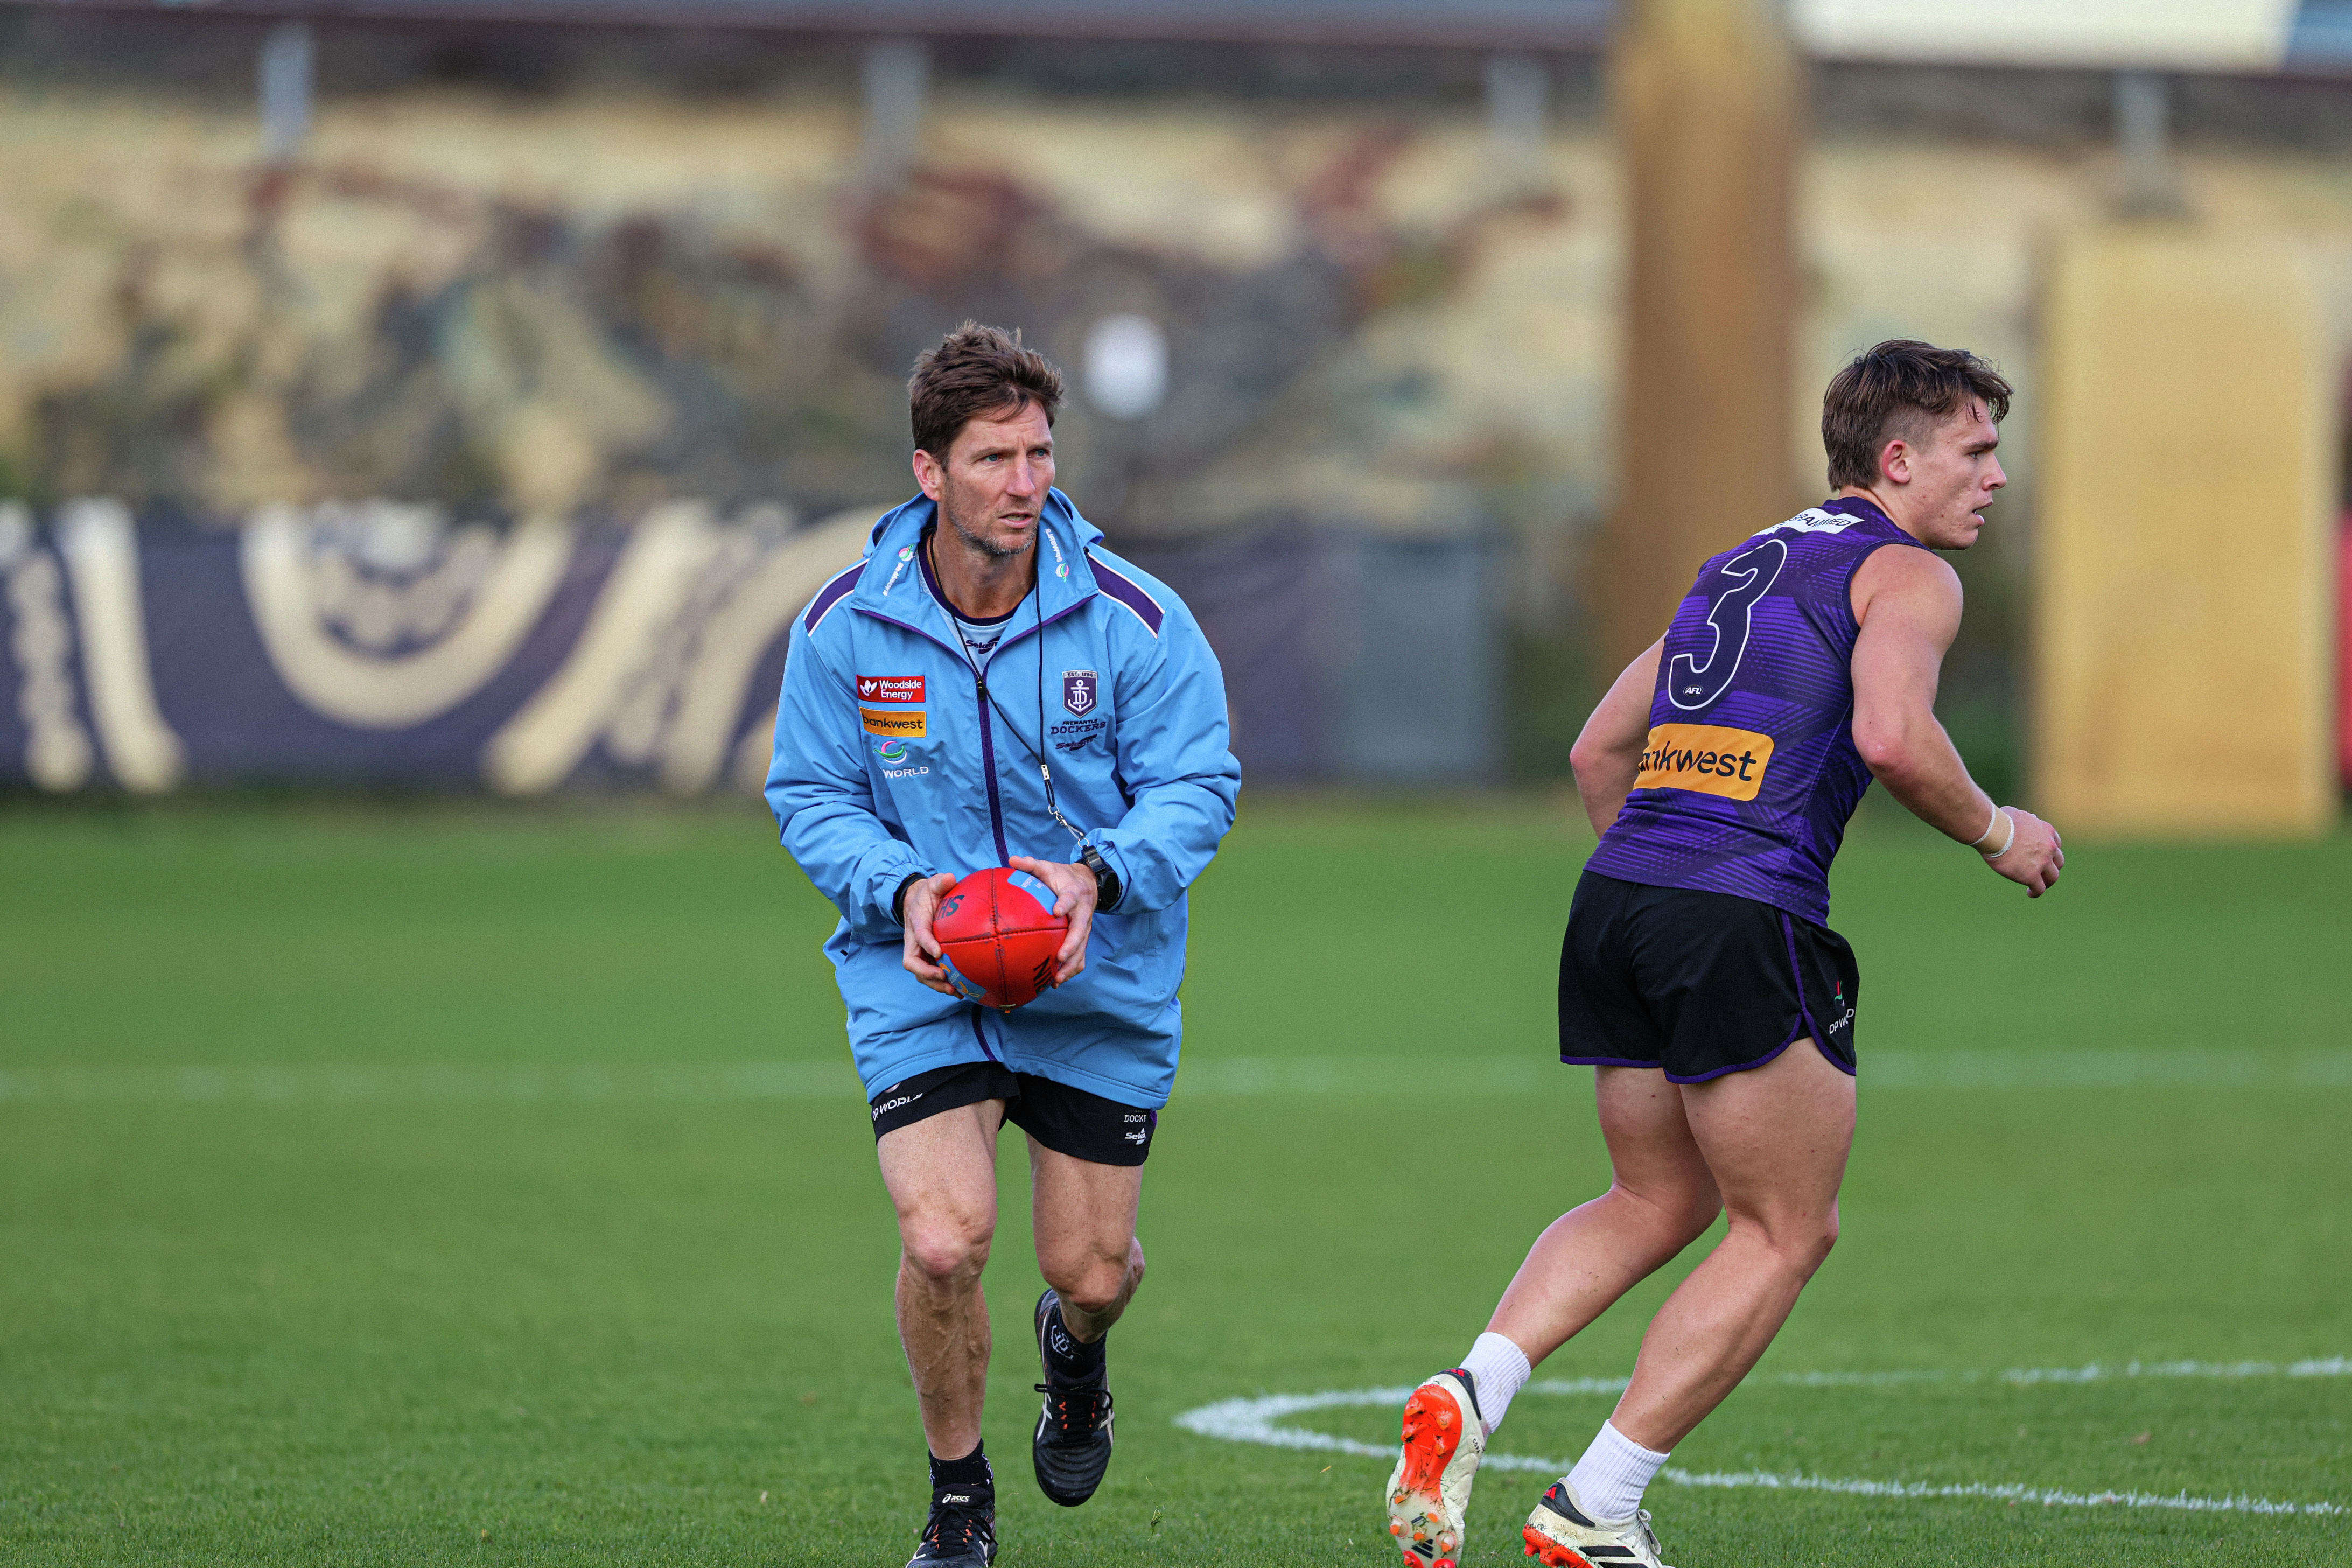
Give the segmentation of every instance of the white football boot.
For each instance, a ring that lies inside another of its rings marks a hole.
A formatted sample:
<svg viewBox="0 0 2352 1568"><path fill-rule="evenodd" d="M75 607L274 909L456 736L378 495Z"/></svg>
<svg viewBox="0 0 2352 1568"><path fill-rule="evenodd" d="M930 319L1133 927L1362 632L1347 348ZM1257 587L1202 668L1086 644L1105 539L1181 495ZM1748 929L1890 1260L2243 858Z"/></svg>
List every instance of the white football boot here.
<svg viewBox="0 0 2352 1568"><path fill-rule="evenodd" d="M1462 1550L1473 1480L1486 1448L1486 1434L1476 1404L1473 1376L1465 1370L1454 1369L1436 1374L1418 1386L1406 1402L1402 1424L1402 1452L1388 1485L1387 1502L1391 1534L1397 1538L1408 1568L1454 1568Z"/></svg>
<svg viewBox="0 0 2352 1568"><path fill-rule="evenodd" d="M1661 1561L1661 1548L1646 1510L1639 1510L1628 1519L1611 1521L1598 1519L1584 1505L1565 1476L1548 1489L1532 1512L1523 1531L1526 1555L1536 1557L1547 1568L1668 1568Z"/></svg>

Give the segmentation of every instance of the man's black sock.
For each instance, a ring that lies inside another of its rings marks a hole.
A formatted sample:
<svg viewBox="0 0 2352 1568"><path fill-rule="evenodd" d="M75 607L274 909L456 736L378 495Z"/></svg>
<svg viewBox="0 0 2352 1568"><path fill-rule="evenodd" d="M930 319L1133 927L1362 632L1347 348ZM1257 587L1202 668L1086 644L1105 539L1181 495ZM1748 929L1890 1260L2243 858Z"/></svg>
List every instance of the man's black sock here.
<svg viewBox="0 0 2352 1568"><path fill-rule="evenodd" d="M1060 1380L1079 1383L1097 1382L1103 1374L1107 1336L1090 1343L1078 1342L1068 1331L1057 1302L1047 1318L1045 1338L1045 1352L1053 1372Z"/></svg>
<svg viewBox="0 0 2352 1568"><path fill-rule="evenodd" d="M933 1490L953 1489L972 1494L978 1500L992 1502L992 1473L985 1456L984 1442L961 1459L943 1460L933 1454L929 1460Z"/></svg>

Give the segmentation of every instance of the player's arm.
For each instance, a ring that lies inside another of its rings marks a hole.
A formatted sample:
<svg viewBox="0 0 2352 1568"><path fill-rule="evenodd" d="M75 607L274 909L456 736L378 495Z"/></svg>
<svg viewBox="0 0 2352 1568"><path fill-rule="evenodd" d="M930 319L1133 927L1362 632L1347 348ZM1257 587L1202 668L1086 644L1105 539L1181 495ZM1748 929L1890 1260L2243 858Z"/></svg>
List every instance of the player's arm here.
<svg viewBox="0 0 2352 1568"><path fill-rule="evenodd" d="M1607 832L1624 805L1638 775L1640 756L1645 747L1663 641L1661 637L1626 667L1588 720L1571 751L1571 768L1581 797L1596 835Z"/></svg>
<svg viewBox="0 0 2352 1568"><path fill-rule="evenodd" d="M902 939L898 894L908 877L936 870L876 815L853 688L827 661L823 648L796 622L791 637L775 730L775 748L763 792L778 823L780 842L863 942L882 942Z"/></svg>
<svg viewBox="0 0 2352 1568"><path fill-rule="evenodd" d="M1856 573L1851 595L1861 629L1851 659L1854 702L1853 738L1860 755L1876 780L1909 810L1944 833L1987 854L1990 865L2038 897L2056 880L2064 860L2058 835L2048 824L2019 807L1999 807L1973 780L1933 710L1942 660L1958 629L1963 599L1959 578L1948 563L1926 551L1891 547L1875 551Z"/></svg>
<svg viewBox="0 0 2352 1568"><path fill-rule="evenodd" d="M1121 890L1113 912L1156 910L1172 905L1206 868L1234 822L1241 780L1239 764L1230 751L1224 681L1213 651L1187 608L1171 602L1156 637L1138 626L1123 627L1114 655L1122 664L1117 735L1118 771L1130 802L1117 825L1087 833L1087 839L1114 872Z"/></svg>

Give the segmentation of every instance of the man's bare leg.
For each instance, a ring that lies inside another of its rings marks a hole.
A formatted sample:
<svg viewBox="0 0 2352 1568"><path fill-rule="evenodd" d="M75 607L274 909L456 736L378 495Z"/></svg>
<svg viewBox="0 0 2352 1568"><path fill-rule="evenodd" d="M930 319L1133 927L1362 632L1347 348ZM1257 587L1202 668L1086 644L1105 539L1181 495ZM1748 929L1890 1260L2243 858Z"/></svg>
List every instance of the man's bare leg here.
<svg viewBox="0 0 2352 1568"><path fill-rule="evenodd" d="M1716 1183L1687 1121L1684 1087L1671 1082L1661 1069L1601 1067L1594 1069L1599 1118L1613 1170L1610 1190L1564 1215L1543 1231L1502 1297L1487 1329L1515 1342L1531 1365L1541 1362L1631 1289L1705 1232L1722 1207Z"/></svg>
<svg viewBox="0 0 2352 1568"><path fill-rule="evenodd" d="M883 1176L898 1213L903 1252L896 1287L897 1318L930 1453L940 1459L959 1459L979 1448L992 1334L981 1284L996 1223L995 1145L1006 1102L992 1099L947 1111L884 1134L877 1148Z"/></svg>
<svg viewBox="0 0 2352 1568"><path fill-rule="evenodd" d="M1036 1323L1043 1363L1045 1403L1032 1442L1033 1467L1042 1493L1059 1505L1074 1508L1091 1499L1105 1476L1112 1449L1112 1401L1108 1384L1105 1335L1129 1302L1145 1269L1142 1249L1134 1236L1142 1169L1087 1162L1046 1148L1031 1139L1034 1223L1039 1264L1053 1292L1039 1299Z"/></svg>
<svg viewBox="0 0 2352 1568"><path fill-rule="evenodd" d="M1620 1560L1655 1563L1660 1551L1639 1505L1645 1488L1672 1450L1743 1378L1769 1344L1836 1237L1836 1202L1854 1126L1854 1080L1830 1065L1808 1038L1800 1040L1762 1067L1679 1088L1688 1146L1696 1149L1729 1218L1727 1235L1652 1318L1628 1390L1581 1458L1539 1501L1523 1533L1529 1549L1545 1563L1590 1563L1602 1547ZM1603 1267L1592 1270L1601 1283L1581 1286L1584 1297L1597 1296L1616 1279ZM1571 1294L1583 1283L1570 1276Z"/></svg>
<svg viewBox="0 0 2352 1568"><path fill-rule="evenodd" d="M1729 1394L1760 1357L1788 1316L1800 1292L1832 1248L1838 1231L1837 1194L1846 1166L1855 1124L1855 1083L1804 1039L1764 1067L1681 1088L1690 1131L1729 1213L1728 1234L1669 1298L1648 1327L1630 1385L1611 1421L1629 1439L1655 1453L1669 1451Z"/></svg>
<svg viewBox="0 0 2352 1568"><path fill-rule="evenodd" d="M1708 1226L1721 1207L1715 1184L1689 1129L1680 1089L1659 1068L1596 1068L1595 1098L1613 1170L1610 1190L1555 1220L1535 1242L1463 1366L1467 1387L1449 1371L1427 1382L1407 1401L1402 1453L1389 1487L1390 1527L1411 1560L1443 1563L1455 1560L1461 1546L1471 1484L1484 1450L1484 1433L1472 1429L1470 1401L1486 1429L1498 1426L1530 1370L1640 1280L1671 1259Z"/></svg>
<svg viewBox="0 0 2352 1568"><path fill-rule="evenodd" d="M1098 1342L1126 1309L1145 1272L1144 1252L1136 1235L1142 1167L1108 1165L1084 1161L1045 1148L1031 1139L1033 1223L1040 1270L1059 1297L1065 1324L1081 1344Z"/></svg>

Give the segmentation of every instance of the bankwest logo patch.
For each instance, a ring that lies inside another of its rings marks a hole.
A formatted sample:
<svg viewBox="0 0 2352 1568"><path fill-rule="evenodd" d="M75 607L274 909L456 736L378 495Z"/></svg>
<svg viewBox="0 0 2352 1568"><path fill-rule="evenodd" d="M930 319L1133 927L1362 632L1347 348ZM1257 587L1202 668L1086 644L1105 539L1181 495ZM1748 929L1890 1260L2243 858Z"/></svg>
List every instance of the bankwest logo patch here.
<svg viewBox="0 0 2352 1568"><path fill-rule="evenodd" d="M866 733L881 736L908 738L924 738L927 734L927 715L920 711L902 712L880 711L861 707L862 726Z"/></svg>
<svg viewBox="0 0 2352 1568"><path fill-rule="evenodd" d="M1665 724L1654 727L1648 734L1634 787L1683 789L1747 802L1757 797L1774 748L1770 736L1737 728L1691 724Z"/></svg>
<svg viewBox="0 0 2352 1568"><path fill-rule="evenodd" d="M926 700L925 689L926 678L920 675L909 677L874 677L862 675L857 678L857 694L861 702L884 703L921 703Z"/></svg>

